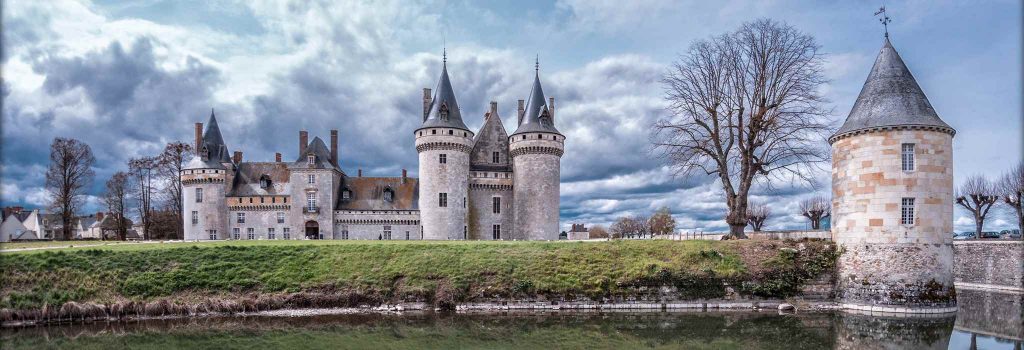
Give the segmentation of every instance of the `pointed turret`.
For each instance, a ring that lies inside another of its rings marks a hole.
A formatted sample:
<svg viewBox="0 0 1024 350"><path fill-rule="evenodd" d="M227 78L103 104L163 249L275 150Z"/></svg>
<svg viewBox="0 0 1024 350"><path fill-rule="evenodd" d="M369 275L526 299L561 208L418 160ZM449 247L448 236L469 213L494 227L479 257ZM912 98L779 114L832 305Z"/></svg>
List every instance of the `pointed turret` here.
<svg viewBox="0 0 1024 350"><path fill-rule="evenodd" d="M540 132L557 134L561 135L554 125L553 112L549 107L546 100L539 77L539 64L535 74L535 79L533 85L524 113L516 130L512 135L531 132Z"/></svg>
<svg viewBox="0 0 1024 350"><path fill-rule="evenodd" d="M218 161L224 163L228 163L232 162L230 154L221 134L214 112L211 109L211 114L207 123L206 129L202 137L202 141L203 149L197 150L202 157L204 150L206 153L205 160L212 161Z"/></svg>
<svg viewBox="0 0 1024 350"><path fill-rule="evenodd" d="M460 109L450 81L446 66L446 60L444 61L441 75L427 114L420 129L434 127L445 127L466 130L468 130L461 117Z"/></svg>
<svg viewBox="0 0 1024 350"><path fill-rule="evenodd" d="M880 128L909 127L924 128L939 130L953 134L955 130L941 120L900 56L886 36L884 44L864 85L846 121L836 134L831 138L830 142L848 135Z"/></svg>

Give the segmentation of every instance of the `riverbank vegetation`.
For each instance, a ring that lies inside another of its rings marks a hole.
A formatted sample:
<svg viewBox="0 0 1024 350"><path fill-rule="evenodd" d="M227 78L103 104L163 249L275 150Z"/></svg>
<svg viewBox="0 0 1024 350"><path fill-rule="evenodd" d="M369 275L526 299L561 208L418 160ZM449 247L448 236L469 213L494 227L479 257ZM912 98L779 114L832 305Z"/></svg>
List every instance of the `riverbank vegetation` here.
<svg viewBox="0 0 1024 350"><path fill-rule="evenodd" d="M720 299L732 291L742 296L785 298L798 294L801 285L833 268L837 254L831 242L759 241L685 241L651 240L599 242L501 242L259 241L126 245L8 253L0 254L4 282L0 288L0 307L6 320L66 313L156 313L208 311L239 311L313 307L337 307L420 301L447 309L461 302L523 300L623 300L643 298L665 286L674 287L679 299Z"/></svg>

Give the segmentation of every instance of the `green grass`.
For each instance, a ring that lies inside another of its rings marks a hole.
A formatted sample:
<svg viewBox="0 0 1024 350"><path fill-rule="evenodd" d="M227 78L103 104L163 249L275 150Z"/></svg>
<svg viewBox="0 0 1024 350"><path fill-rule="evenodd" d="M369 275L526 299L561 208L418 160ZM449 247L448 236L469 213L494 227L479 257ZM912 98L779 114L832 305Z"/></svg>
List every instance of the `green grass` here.
<svg viewBox="0 0 1024 350"><path fill-rule="evenodd" d="M435 300L442 296L458 301L538 297L627 297L636 293L639 287L678 286L682 295L693 298L712 298L724 295L723 281L745 286L741 289L758 296L779 297L791 296L800 283L834 265L831 244L810 242L806 251L792 256L776 248L796 243L753 241L652 241L574 242L292 241L233 241L227 242L122 244L99 247L0 253L0 269L5 273L0 291L0 308L25 309L65 303L69 301L107 303L128 300L141 301L216 296L236 297L246 294L281 294L301 292L354 293L376 301ZM760 255L771 257L770 263L755 264ZM802 266L814 266L812 272Z"/></svg>

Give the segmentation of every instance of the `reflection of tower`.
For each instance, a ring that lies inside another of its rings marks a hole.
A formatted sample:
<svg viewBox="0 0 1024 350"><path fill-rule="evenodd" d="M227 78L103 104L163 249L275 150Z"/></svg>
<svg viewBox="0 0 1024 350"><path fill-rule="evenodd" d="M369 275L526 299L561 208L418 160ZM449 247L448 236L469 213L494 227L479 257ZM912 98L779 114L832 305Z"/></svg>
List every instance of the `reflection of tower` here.
<svg viewBox="0 0 1024 350"><path fill-rule="evenodd" d="M517 234L512 238L532 240L555 240L559 239L560 161L564 148L564 137L554 126L555 117L553 105L554 99L546 101L539 78L538 69L529 99L524 109L520 108L518 129L510 136L510 153L512 157L514 182L514 226Z"/></svg>
<svg viewBox="0 0 1024 350"><path fill-rule="evenodd" d="M953 284L952 219L953 202L952 139L955 131L940 119L887 37L856 102L843 126L829 141L832 145L833 207L832 231L834 240L845 250L839 260L839 290L843 307L856 309L883 308L887 311L914 312L924 308L955 308L956 300Z"/></svg>
<svg viewBox="0 0 1024 350"><path fill-rule="evenodd" d="M195 140L196 156L185 165L180 175L182 183L182 216L184 223L184 239L189 240L211 240L228 238L226 212L227 214L226 195L227 187L231 182L235 164L232 162L218 126L215 116L212 111L204 132L202 123L195 123Z"/></svg>
<svg viewBox="0 0 1024 350"><path fill-rule="evenodd" d="M447 239L464 239L468 236L467 217L467 201L469 170L469 153L473 146L473 133L469 131L462 119L459 107L451 85L445 63L433 99L428 88L424 90L424 105L423 124L415 132L415 143L419 158L419 207L424 239L442 240Z"/></svg>
<svg viewBox="0 0 1024 350"><path fill-rule="evenodd" d="M876 314L861 314L854 312L845 312L836 315L835 320L834 349L925 349L944 350L950 348L950 339L954 329L954 323L957 317L951 314L910 315L898 316L884 316Z"/></svg>

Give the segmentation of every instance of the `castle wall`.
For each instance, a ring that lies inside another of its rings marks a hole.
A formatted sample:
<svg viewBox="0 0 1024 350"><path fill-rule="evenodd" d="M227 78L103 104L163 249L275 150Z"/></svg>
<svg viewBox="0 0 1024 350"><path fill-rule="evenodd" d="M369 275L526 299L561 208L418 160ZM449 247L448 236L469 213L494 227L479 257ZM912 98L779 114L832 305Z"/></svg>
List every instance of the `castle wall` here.
<svg viewBox="0 0 1024 350"><path fill-rule="evenodd" d="M845 250L839 260L839 289L841 302L848 308L869 308L873 306L897 306L942 308L954 305L952 236L953 210L952 136L945 133L920 130L886 130L837 139L832 146L833 219L832 238ZM915 143L915 171L903 171L901 167L901 148L903 143ZM915 198L913 225L901 225L901 198Z"/></svg>
<svg viewBox="0 0 1024 350"><path fill-rule="evenodd" d="M390 228L391 236L390 240L421 240L423 236L421 232L419 211L356 211L335 211L335 226L333 239L368 240L388 239L385 235L386 229Z"/></svg>
<svg viewBox="0 0 1024 350"><path fill-rule="evenodd" d="M431 240L464 239L468 229L467 223L469 163L469 153L472 147L472 133L463 130L447 128L428 128L416 130L416 143L419 159L419 206L423 229L423 238ZM447 193L447 207L440 207L439 193ZM443 153L446 158L445 163L440 163L440 157Z"/></svg>
<svg viewBox="0 0 1024 350"><path fill-rule="evenodd" d="M486 240L493 240L494 225L500 225L500 240L512 240L512 233L516 232L514 226L514 201L512 172L491 172L479 171L471 173L469 184L469 203L468 222L470 235L469 239ZM495 197L500 198L500 213L494 213L493 201Z"/></svg>
<svg viewBox="0 0 1024 350"><path fill-rule="evenodd" d="M227 237L227 218L225 217L227 210L225 199L227 185L225 183L226 171L222 169L188 169L182 171L181 175L183 191L182 195L184 230L184 240L210 240L210 230L216 230L215 239L223 239ZM202 188L202 202L196 202L196 188ZM197 222L193 225L192 216L193 211L197 212L198 218Z"/></svg>
<svg viewBox="0 0 1024 350"><path fill-rule="evenodd" d="M513 157L514 189L514 222L515 232L514 239L527 240L557 240L559 235L560 173L560 158L563 153L564 136L544 133L512 135L510 150Z"/></svg>
<svg viewBox="0 0 1024 350"><path fill-rule="evenodd" d="M1000 290L1019 293L1024 292L1024 241L972 241L954 241L953 249L955 254L954 267L954 273L956 285L960 289Z"/></svg>
<svg viewBox="0 0 1024 350"><path fill-rule="evenodd" d="M229 234L224 237L226 239L235 239L245 240L249 239L248 235L248 229L252 227L255 237L252 239L263 240L270 239L269 234L272 227L275 235L274 239L279 240L284 239L285 228L289 229L290 239L301 239L301 224L289 219L287 206L279 206L273 207L269 206L261 208L248 207L241 210L236 207L232 207L228 212L228 218ZM278 223L277 216L278 213L285 213L285 223ZM244 213L245 219L244 223L238 223L238 213ZM238 238L234 236L236 228L238 233Z"/></svg>
<svg viewBox="0 0 1024 350"><path fill-rule="evenodd" d="M305 226L307 222L313 221L317 223L319 232L327 240L334 235L334 227L332 218L334 205L334 198L338 185L339 176L331 169L310 169L297 165L290 167L289 189L292 205L288 215L287 222L294 224L293 234L300 238L305 237ZM318 210L312 211L307 208L307 193L316 193ZM308 178L310 174L316 175L314 184L308 184Z"/></svg>

